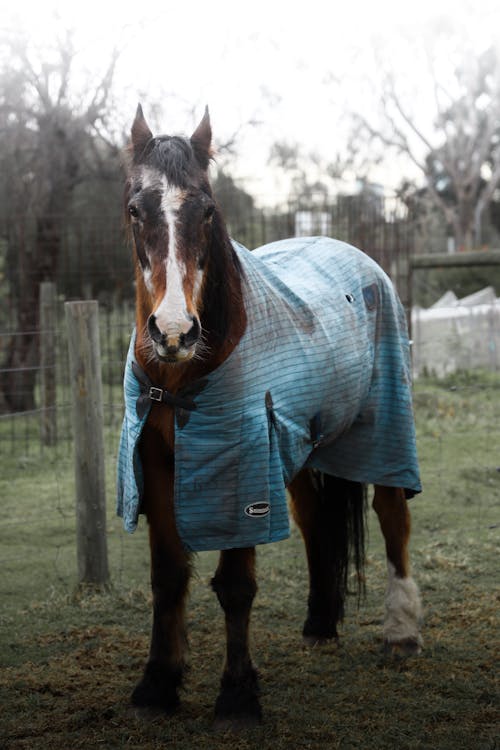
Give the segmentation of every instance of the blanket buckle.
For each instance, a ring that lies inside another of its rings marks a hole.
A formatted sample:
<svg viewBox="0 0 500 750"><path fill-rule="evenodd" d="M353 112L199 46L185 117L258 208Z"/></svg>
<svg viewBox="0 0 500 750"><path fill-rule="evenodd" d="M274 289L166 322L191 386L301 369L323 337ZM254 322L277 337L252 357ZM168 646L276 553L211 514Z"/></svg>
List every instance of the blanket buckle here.
<svg viewBox="0 0 500 750"><path fill-rule="evenodd" d="M155 401L160 402L162 401L163 391L162 389L157 387L151 386L149 390L149 399Z"/></svg>

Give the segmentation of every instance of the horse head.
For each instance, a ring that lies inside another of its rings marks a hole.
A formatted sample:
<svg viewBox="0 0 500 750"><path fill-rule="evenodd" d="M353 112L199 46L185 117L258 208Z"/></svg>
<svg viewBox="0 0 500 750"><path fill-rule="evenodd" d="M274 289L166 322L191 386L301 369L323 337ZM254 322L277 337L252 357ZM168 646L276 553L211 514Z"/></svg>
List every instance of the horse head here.
<svg viewBox="0 0 500 750"><path fill-rule="evenodd" d="M190 138L166 135L154 137L139 105L132 128L125 199L126 219L131 229L137 258L138 302L138 318L144 320L144 339L151 359L170 364L186 362L203 350L202 314L210 246L212 242L212 226L216 205L212 196L207 174L211 153L211 128L208 110Z"/></svg>

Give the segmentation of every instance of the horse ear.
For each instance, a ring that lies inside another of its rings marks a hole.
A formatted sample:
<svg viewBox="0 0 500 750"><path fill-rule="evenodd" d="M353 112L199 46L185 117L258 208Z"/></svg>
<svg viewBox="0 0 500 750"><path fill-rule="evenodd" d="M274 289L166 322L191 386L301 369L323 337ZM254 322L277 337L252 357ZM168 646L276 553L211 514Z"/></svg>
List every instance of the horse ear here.
<svg viewBox="0 0 500 750"><path fill-rule="evenodd" d="M203 170L207 171L212 152L211 147L212 133L210 121L209 111L207 106L203 117L190 139L196 158Z"/></svg>
<svg viewBox="0 0 500 750"><path fill-rule="evenodd" d="M140 158L147 144L154 136L148 126L144 116L141 104L138 105L131 131L131 142L133 154L135 159Z"/></svg>

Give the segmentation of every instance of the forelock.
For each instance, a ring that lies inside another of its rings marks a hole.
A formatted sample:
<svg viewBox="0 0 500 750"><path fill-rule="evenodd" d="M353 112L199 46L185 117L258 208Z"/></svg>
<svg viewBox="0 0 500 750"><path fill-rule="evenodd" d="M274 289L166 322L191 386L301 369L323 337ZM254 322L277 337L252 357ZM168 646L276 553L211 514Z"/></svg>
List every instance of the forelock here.
<svg viewBox="0 0 500 750"><path fill-rule="evenodd" d="M179 136L161 136L152 139L141 161L144 166L150 167L162 173L170 184L184 189L199 184L202 173L189 140Z"/></svg>

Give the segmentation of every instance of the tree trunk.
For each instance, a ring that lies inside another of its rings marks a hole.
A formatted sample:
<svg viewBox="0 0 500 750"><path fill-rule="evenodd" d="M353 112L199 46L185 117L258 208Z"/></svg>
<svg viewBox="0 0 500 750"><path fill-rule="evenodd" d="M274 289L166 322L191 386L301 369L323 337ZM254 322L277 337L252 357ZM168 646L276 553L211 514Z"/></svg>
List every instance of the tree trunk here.
<svg viewBox="0 0 500 750"><path fill-rule="evenodd" d="M468 251L474 248L474 231L473 222L465 215L460 206L458 206L452 223L454 232L455 246L456 251Z"/></svg>
<svg viewBox="0 0 500 750"><path fill-rule="evenodd" d="M461 240L458 245L459 249L467 251L474 249L474 230L475 226L474 217L474 202L468 191L462 198L457 207L458 213L458 221L460 226Z"/></svg>
<svg viewBox="0 0 500 750"><path fill-rule="evenodd" d="M35 401L34 394L37 370L37 357L36 334L26 332L22 333L23 326L19 326L19 331L11 336L8 346L1 379L1 387L5 406L10 412L28 411L35 408ZM31 303L35 309L38 302ZM33 331L31 325L29 330Z"/></svg>
<svg viewBox="0 0 500 750"><path fill-rule="evenodd" d="M61 241L61 222L59 217L50 216L37 218L34 253L30 253L29 259L25 256L24 247L19 249L18 257L17 312L17 325L6 348L6 355L2 368L0 384L5 406L11 412L28 411L35 408L35 388L39 365L38 341L39 337L39 289L42 281L55 281Z"/></svg>

